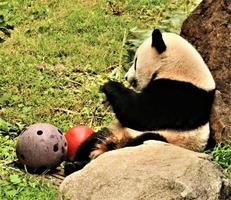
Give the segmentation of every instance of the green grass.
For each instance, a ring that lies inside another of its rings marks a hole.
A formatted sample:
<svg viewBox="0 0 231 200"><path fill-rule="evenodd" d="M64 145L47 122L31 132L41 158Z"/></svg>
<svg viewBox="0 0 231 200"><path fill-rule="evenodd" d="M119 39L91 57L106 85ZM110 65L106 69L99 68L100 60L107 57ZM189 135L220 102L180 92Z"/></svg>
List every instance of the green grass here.
<svg viewBox="0 0 231 200"><path fill-rule="evenodd" d="M12 199L23 200L28 199L35 200L39 199L46 200L54 199L56 198L58 193L56 188L50 182L42 180L42 179L43 178L34 176L34 177L27 175L21 173L23 172L18 171L13 168L10 169L14 174L13 175L9 175L9 174L5 175L4 178L0 179L0 183L1 187L0 194L1 199ZM2 170L2 166L0 166L1 171ZM9 170L9 169L5 169L5 170Z"/></svg>
<svg viewBox="0 0 231 200"><path fill-rule="evenodd" d="M210 154L215 162L219 164L224 170L227 175L230 179L231 181L231 143L227 145L222 144L218 144L215 148Z"/></svg>
<svg viewBox="0 0 231 200"><path fill-rule="evenodd" d="M36 176L29 175L7 164L16 159L15 152L16 135L26 126L39 122L45 122L50 123L58 127L64 132L70 127L76 124L85 124L96 130L108 125L114 117L108 105L104 105L104 95L99 92L99 87L109 78L124 81L123 77L130 64L131 58L126 41L131 39L130 29L152 30L155 26L168 31L179 32L181 23L195 5L195 1L149 0L109 0L72 0L68 1L60 0L42 0L36 1L12 0L6 9L0 9L0 15L4 16L6 23L14 26L14 30L11 30L11 37L0 36L5 39L0 48L0 119L0 176L0 199L55 199L57 189L48 182Z"/></svg>
<svg viewBox="0 0 231 200"><path fill-rule="evenodd" d="M14 124L18 122L28 125L40 121L44 121L52 123L60 127L63 131L72 125L81 123L93 126L98 128L102 123L109 122L111 118L111 112L105 112L105 108L102 104L103 96L98 91L99 86L104 82L119 65L123 65L125 69L129 67L129 64L125 58L126 54L126 50L123 45L123 40L129 30L135 27L142 29L151 29L154 27L159 27L163 20L167 26L162 28L171 30L175 27L175 31L179 31L180 24L187 12L192 6L181 1L177 1L178 3L170 4L171 1L147 1L149 0L137 1L114 1L110 4L106 1L100 1L100 3L94 3L95 1L51 1L33 1L29 3L26 1L18 1L14 3L11 11L7 16L10 23L16 27L12 33L12 37L2 44L0 50L1 80L0 84L1 88L1 97L0 101L1 107L0 114L2 118ZM176 26L171 26L174 17L180 21ZM121 14L118 16L113 14L113 9L121 10ZM169 23L165 21L171 17L173 17Z"/></svg>

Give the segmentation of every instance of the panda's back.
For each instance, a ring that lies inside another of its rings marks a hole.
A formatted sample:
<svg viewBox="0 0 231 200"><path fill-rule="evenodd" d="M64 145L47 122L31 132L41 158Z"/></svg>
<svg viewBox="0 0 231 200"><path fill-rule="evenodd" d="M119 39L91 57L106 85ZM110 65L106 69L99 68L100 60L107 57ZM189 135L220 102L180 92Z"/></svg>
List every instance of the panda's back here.
<svg viewBox="0 0 231 200"><path fill-rule="evenodd" d="M163 38L166 42L168 44L166 54L162 61L163 65L160 68L157 78L167 78L173 80L177 80L191 83L199 88L203 89L207 91L215 90L215 82L211 73L208 67L204 61L202 57L194 47L182 37L176 34L172 33L163 33Z"/></svg>

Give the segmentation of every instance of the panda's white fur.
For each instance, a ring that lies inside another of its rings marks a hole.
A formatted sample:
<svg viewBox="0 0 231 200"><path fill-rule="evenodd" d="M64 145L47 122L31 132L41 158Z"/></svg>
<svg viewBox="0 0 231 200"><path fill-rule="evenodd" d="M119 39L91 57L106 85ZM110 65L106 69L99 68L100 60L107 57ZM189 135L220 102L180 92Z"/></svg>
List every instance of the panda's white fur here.
<svg viewBox="0 0 231 200"><path fill-rule="evenodd" d="M193 130L188 131L164 130L157 130L156 132L165 137L169 143L177 145L187 149L200 152L203 151L207 144L209 137L210 132L209 123L206 123L206 124L197 128Z"/></svg>
<svg viewBox="0 0 231 200"><path fill-rule="evenodd" d="M138 82L137 89L140 90L147 86L151 79L153 74L157 73L156 79L165 78L174 80L178 80L192 83L196 86L203 89L208 91L214 89L215 89L215 83L213 78L207 66L201 56L197 51L190 43L180 36L174 33L169 33L165 32L167 33L162 33L163 39L167 46L167 50L160 55L156 50L156 49L151 46L152 42L152 37L150 37L143 42L136 52L135 59L137 58L136 69L135 71L134 66L135 62L128 71L126 75L128 82L130 82L135 78Z"/></svg>
<svg viewBox="0 0 231 200"><path fill-rule="evenodd" d="M210 132L209 123L206 123L206 124L196 129L187 131L171 130L163 130L147 131L153 133L157 133L160 135L165 137L169 143L188 149L199 152L202 152L206 146L208 141ZM114 123L110 124L109 129L111 132L116 133L116 138L112 139L115 140L119 143L127 138L135 138L145 133L143 132L132 129L122 127L119 122L112 122ZM97 154L93 157L97 157L99 152L97 150ZM120 146L117 147L120 148ZM96 153L95 151L94 154Z"/></svg>

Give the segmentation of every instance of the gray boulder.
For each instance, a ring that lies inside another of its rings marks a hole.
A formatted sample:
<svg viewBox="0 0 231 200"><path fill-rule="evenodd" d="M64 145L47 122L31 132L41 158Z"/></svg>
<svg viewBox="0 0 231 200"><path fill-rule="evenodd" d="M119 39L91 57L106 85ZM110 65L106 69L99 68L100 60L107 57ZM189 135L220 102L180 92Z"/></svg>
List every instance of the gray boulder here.
<svg viewBox="0 0 231 200"><path fill-rule="evenodd" d="M60 200L64 195L73 200L171 200L175 199L180 200L231 200L231 188L228 180L217 166L209 160L209 156L205 154L193 152L173 145L154 141L149 141L144 144L136 147L129 147L105 153L89 164L85 168L66 177L60 186Z"/></svg>

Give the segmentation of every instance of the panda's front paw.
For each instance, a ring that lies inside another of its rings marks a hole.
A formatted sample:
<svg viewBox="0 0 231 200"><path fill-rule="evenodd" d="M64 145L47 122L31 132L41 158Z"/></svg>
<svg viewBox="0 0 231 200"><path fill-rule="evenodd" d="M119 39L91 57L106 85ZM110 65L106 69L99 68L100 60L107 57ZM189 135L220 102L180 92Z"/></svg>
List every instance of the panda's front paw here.
<svg viewBox="0 0 231 200"><path fill-rule="evenodd" d="M105 93L106 94L108 94L114 92L115 90L119 90L118 89L123 87L124 86L120 83L115 81L111 81L111 80L106 83L101 87L101 91Z"/></svg>

